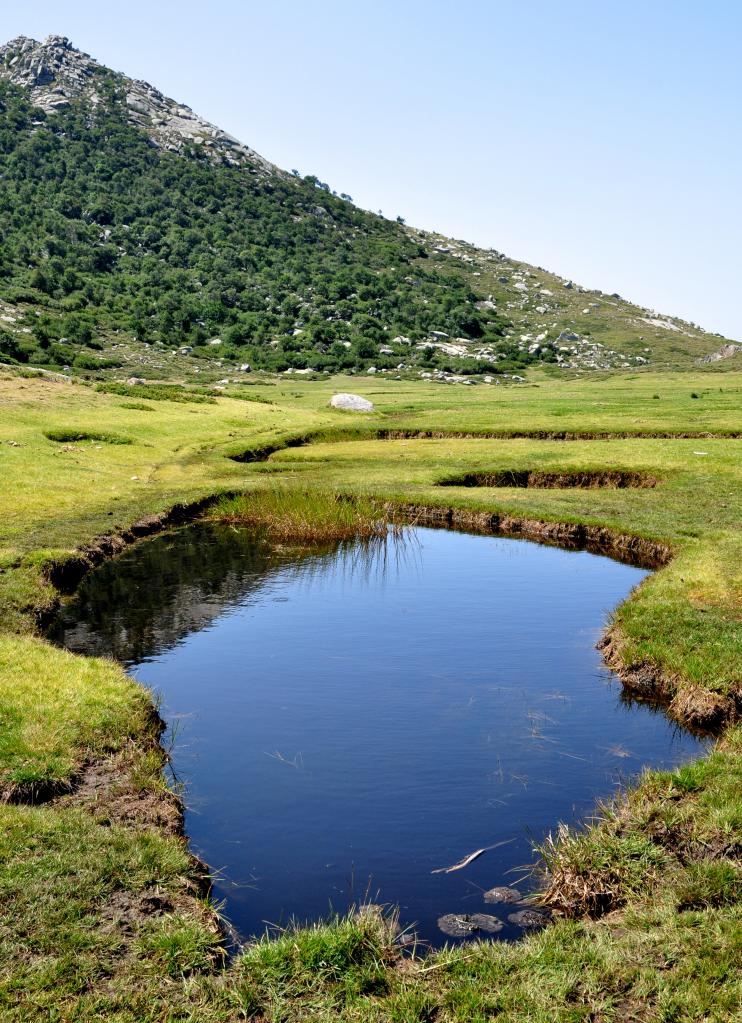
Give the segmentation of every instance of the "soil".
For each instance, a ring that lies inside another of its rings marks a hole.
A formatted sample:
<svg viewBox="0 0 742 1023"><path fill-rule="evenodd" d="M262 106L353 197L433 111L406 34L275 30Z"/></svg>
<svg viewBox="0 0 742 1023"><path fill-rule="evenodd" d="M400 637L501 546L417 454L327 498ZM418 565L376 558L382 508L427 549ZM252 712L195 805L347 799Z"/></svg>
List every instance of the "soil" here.
<svg viewBox="0 0 742 1023"><path fill-rule="evenodd" d="M607 631L598 643L605 662L619 678L625 690L634 698L661 705L671 717L690 730L702 734L717 735L723 728L742 718L742 691L726 694L717 693L687 684L665 673L649 662L627 663L623 655L625 641L619 628L614 626Z"/></svg>
<svg viewBox="0 0 742 1023"><path fill-rule="evenodd" d="M70 791L56 798L53 802L60 807L72 805L82 807L104 826L120 825L139 830L157 830L164 834L181 837L184 833L182 800L166 787L154 789L138 785L135 780L137 761L141 755L141 745L132 742L126 749L101 760L88 763L83 767Z"/></svg>
<svg viewBox="0 0 742 1023"><path fill-rule="evenodd" d="M723 432L715 431L686 431L682 432L664 431L595 431L503 430L472 432L449 430L406 430L380 429L371 434L371 438L387 440L432 439L524 439L577 441L582 440L641 439L687 439L740 438L742 434L738 431Z"/></svg>
<svg viewBox="0 0 742 1023"><path fill-rule="evenodd" d="M35 782L8 784L0 788L0 803L13 804L23 804L34 805L48 802L75 789L75 779L62 781L58 780L48 780Z"/></svg>
<svg viewBox="0 0 742 1023"><path fill-rule="evenodd" d="M492 472L470 473L446 478L439 481L438 486L514 488L563 489L568 488L595 489L654 488L658 483L657 478L647 473L611 469L606 470L563 472L546 472L538 470L507 470Z"/></svg>
<svg viewBox="0 0 742 1023"><path fill-rule="evenodd" d="M595 553L604 554L640 567L655 569L668 564L675 552L667 545L634 535L617 533L605 527L545 521L487 512L446 507L399 504L397 508L407 521L418 523L428 523L494 534L524 538L569 549L585 549Z"/></svg>

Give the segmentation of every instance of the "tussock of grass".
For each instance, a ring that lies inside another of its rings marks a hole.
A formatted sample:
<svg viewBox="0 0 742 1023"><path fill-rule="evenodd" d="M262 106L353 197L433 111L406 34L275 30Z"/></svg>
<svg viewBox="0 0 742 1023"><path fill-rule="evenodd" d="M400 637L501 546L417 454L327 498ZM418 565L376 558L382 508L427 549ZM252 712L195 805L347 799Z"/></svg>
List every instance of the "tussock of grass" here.
<svg viewBox="0 0 742 1023"><path fill-rule="evenodd" d="M586 912L594 916L600 916L624 904L628 897L638 891L661 870L665 860L661 851L647 836L635 833L623 834L615 827L616 811L604 808L605 817L602 825L583 833L576 833L561 824L555 835L549 835L540 850L551 879L545 900L569 915L579 915Z"/></svg>
<svg viewBox="0 0 742 1023"><path fill-rule="evenodd" d="M375 907L366 907L357 913L353 912L329 922L302 927L292 924L278 936L267 937L247 947L235 967L243 997L252 1015L262 1013L270 1019L278 1005L297 1003L316 996L331 1000L338 1010L345 1004L365 995L386 993L389 988L388 968L397 957L392 947L395 924L394 917L387 917Z"/></svg>
<svg viewBox="0 0 742 1023"><path fill-rule="evenodd" d="M225 497L216 504L209 515L216 519L250 526L271 540L311 544L384 537L387 531L387 520L374 503L364 498L353 498L327 491L277 487L256 491L234 497Z"/></svg>
<svg viewBox="0 0 742 1023"><path fill-rule="evenodd" d="M153 407L142 402L122 402L119 408L141 411L154 411Z"/></svg>
<svg viewBox="0 0 742 1023"><path fill-rule="evenodd" d="M742 730L732 731L724 747L718 747L706 758L683 766L672 772L647 772L638 788L631 789L601 808L601 818L585 831L572 831L562 826L555 837L550 836L540 850L551 877L545 900L571 916L587 912L597 917L621 907L636 898L649 898L662 886L678 908L704 908L741 903L742 897L742 869L739 840L742 829Z"/></svg>
<svg viewBox="0 0 742 1023"><path fill-rule="evenodd" d="M217 399L208 393L186 389L176 384L128 384L112 382L97 384L95 388L99 392L129 397L186 403L215 404Z"/></svg>
<svg viewBox="0 0 742 1023"><path fill-rule="evenodd" d="M62 443L70 443L86 441L93 441L101 443L124 445L133 444L131 438L113 433L74 429L51 429L43 431L45 437L52 441Z"/></svg>
<svg viewBox="0 0 742 1023"><path fill-rule="evenodd" d="M677 906L680 911L691 909L707 909L721 906L732 905L742 902L742 870L739 865L727 859L716 861L704 861L690 864L684 875L679 880L676 886Z"/></svg>
<svg viewBox="0 0 742 1023"><path fill-rule="evenodd" d="M214 943L214 935L204 928L202 922L179 914L170 914L156 920L153 926L147 929L137 943L137 951L151 962L155 969L164 971L169 977L178 978L213 970L216 964L223 961L223 949Z"/></svg>

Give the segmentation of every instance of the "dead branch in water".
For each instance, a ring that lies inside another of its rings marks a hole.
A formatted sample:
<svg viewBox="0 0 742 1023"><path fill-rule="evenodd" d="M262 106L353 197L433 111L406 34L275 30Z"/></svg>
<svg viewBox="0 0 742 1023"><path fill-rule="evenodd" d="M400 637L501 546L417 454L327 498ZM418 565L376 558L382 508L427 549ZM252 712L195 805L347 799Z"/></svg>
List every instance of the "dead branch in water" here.
<svg viewBox="0 0 742 1023"><path fill-rule="evenodd" d="M431 871L432 874L445 873L449 873L463 869L486 852L515 841L515 838L507 840L501 841L492 845L478 849L466 856L461 860L451 866L444 868L438 868Z"/></svg>

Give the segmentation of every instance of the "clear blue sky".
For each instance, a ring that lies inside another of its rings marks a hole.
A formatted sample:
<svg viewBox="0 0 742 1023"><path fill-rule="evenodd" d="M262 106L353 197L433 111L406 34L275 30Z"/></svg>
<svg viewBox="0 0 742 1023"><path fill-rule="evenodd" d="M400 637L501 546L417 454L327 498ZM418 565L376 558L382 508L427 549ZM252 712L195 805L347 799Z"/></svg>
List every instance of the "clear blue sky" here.
<svg viewBox="0 0 742 1023"><path fill-rule="evenodd" d="M98 0L37 0L25 5L2 4L0 36L62 34L105 64L156 85L282 166L316 174L363 206L499 250L575 279L742 339L742 2L738 0L595 0L591 3L574 0L376 0L365 3L233 0L102 3Z"/></svg>

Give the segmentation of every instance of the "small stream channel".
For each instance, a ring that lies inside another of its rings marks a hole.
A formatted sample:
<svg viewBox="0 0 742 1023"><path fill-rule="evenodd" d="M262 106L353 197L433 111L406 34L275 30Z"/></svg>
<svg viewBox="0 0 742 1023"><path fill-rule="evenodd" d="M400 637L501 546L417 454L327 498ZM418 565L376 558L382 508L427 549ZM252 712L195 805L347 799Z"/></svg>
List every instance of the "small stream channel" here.
<svg viewBox="0 0 742 1023"><path fill-rule="evenodd" d="M532 845L562 821L577 821L646 765L668 768L702 753L702 744L652 708L628 701L594 647L609 614L647 574L642 570L585 552L567 551L523 541L416 527L378 547L347 546L309 553L265 544L239 528L198 523L142 542L88 576L59 619L52 638L74 651L115 656L162 698L162 712L172 733L174 774L185 786L188 807L186 825L193 849L216 872L215 895L243 939L290 919L315 920L364 900L400 906L401 920L434 946L448 940L437 924L445 914L492 914L504 923L496 937L513 938L523 932L506 918L523 906L487 903L483 893L495 886L515 886L526 894L532 884L518 868L533 861ZM435 874L482 847L491 847L463 870Z"/></svg>

